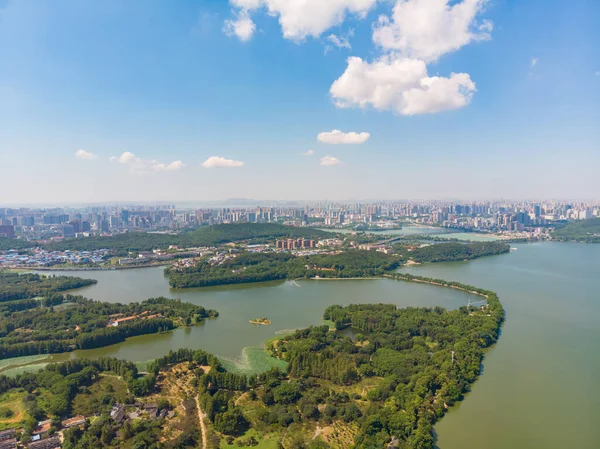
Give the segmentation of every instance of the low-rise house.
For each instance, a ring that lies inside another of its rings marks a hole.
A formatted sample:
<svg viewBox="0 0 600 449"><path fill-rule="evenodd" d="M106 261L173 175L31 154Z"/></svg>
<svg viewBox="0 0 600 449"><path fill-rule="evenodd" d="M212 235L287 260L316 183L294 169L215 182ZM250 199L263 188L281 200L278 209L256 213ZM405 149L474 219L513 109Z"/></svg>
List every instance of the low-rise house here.
<svg viewBox="0 0 600 449"><path fill-rule="evenodd" d="M61 442L58 436L54 436L49 438L43 439L29 443L27 446L28 449L59 449L62 447Z"/></svg>
<svg viewBox="0 0 600 449"><path fill-rule="evenodd" d="M15 437L16 431L14 428L9 428L11 429L6 429L0 432L0 441L4 441L7 440L12 439Z"/></svg>
<svg viewBox="0 0 600 449"><path fill-rule="evenodd" d="M121 425L125 419L126 415L125 408L125 406L121 404L115 404L111 410L110 415L111 419L113 419L117 425Z"/></svg>
<svg viewBox="0 0 600 449"><path fill-rule="evenodd" d="M72 418L70 418L61 422L62 427L67 429L72 427L79 426L83 425L85 422L85 417L80 415Z"/></svg>
<svg viewBox="0 0 600 449"><path fill-rule="evenodd" d="M17 447L17 440L14 438L10 438L12 439L7 439L0 441L0 449L16 449Z"/></svg>
<svg viewBox="0 0 600 449"><path fill-rule="evenodd" d="M32 433L32 436L38 436L41 438L46 435L47 435L50 430L51 426L51 420L44 420L46 421L42 421L38 422L38 425Z"/></svg>
<svg viewBox="0 0 600 449"><path fill-rule="evenodd" d="M151 419L155 419L158 415L158 409L157 404L151 403L144 406L144 409L148 414Z"/></svg>

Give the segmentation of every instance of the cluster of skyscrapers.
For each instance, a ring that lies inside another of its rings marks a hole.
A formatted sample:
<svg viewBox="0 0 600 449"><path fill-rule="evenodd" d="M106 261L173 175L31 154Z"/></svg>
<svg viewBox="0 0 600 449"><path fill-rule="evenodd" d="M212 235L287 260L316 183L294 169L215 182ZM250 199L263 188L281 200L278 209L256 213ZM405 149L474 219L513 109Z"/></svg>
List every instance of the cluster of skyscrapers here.
<svg viewBox="0 0 600 449"><path fill-rule="evenodd" d="M288 205L195 208L190 206L162 205L128 205L51 208L0 208L0 237L25 238L30 240L86 237L90 235L109 235L130 231L176 231L187 228L237 222L264 223L275 222L298 226L312 225L331 227L340 227L350 224L382 227L393 226L397 219L406 219L417 223L486 230L521 231L530 227L542 227L558 220L574 220L587 219L600 216L600 203L545 201L540 202L522 201L493 201L471 202L428 201L333 202L322 201L302 204L292 202Z"/></svg>

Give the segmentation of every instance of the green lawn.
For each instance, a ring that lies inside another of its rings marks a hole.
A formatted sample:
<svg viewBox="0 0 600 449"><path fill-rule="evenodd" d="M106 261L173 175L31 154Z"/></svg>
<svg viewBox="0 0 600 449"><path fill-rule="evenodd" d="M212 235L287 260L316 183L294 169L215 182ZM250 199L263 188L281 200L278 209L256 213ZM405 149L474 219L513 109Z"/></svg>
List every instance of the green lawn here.
<svg viewBox="0 0 600 449"><path fill-rule="evenodd" d="M27 393L23 390L12 390L7 393L0 395L0 409L5 412L10 410L11 416L4 417L0 417L0 430L17 427L25 420L27 416L23 404L22 400Z"/></svg>
<svg viewBox="0 0 600 449"><path fill-rule="evenodd" d="M104 374L99 381L90 386L87 391L78 393L73 401L73 415L80 415L89 416L96 413L110 411L110 402L125 402L127 395L127 386L125 382L117 376Z"/></svg>
<svg viewBox="0 0 600 449"><path fill-rule="evenodd" d="M40 354L42 355L37 355L18 357L11 358L0 360L0 370L2 370L12 366L20 366L28 364L49 358L50 356L46 354Z"/></svg>
<svg viewBox="0 0 600 449"><path fill-rule="evenodd" d="M259 444L256 446L252 446L252 448L261 449L277 449L278 446L277 443L281 436L277 433L270 433L263 435L257 432L253 429L249 429L243 436L237 439L246 440L253 436L257 440ZM226 441L222 438L220 448L223 449L239 449L240 446L237 446L235 443L230 445L226 443Z"/></svg>
<svg viewBox="0 0 600 449"><path fill-rule="evenodd" d="M265 372L272 368L277 367L284 371L287 366L287 362L271 357L268 351L258 348L253 348L249 347L244 349L241 357L235 360L227 359L221 359L222 364L227 371L240 374L255 375Z"/></svg>

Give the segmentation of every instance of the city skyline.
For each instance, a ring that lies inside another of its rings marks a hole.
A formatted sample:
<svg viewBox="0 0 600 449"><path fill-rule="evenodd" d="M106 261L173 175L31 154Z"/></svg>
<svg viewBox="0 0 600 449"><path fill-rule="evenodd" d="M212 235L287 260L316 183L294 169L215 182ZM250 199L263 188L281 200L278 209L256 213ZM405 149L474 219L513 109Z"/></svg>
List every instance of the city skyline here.
<svg viewBox="0 0 600 449"><path fill-rule="evenodd" d="M374 201L400 198L462 200L553 198L560 200L597 200L600 134L596 125L600 120L600 51L594 44L600 37L600 5L589 2L527 2L472 0L338 0L327 3L308 1L299 9L296 1L252 0L210 1L202 2L150 2L143 9L123 2L0 3L0 115L0 148L4 184L11 187L0 198L0 205L138 203L218 203L234 197L258 201ZM427 26L413 26L419 16Z"/></svg>

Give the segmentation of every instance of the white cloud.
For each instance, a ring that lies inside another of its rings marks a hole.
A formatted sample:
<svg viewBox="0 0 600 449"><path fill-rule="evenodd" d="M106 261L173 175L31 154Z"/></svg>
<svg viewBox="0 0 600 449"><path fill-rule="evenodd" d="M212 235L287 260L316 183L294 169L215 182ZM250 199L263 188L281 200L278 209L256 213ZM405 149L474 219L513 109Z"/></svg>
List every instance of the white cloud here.
<svg viewBox="0 0 600 449"><path fill-rule="evenodd" d="M493 24L490 20L477 21L476 16L482 12L488 0L464 0L450 4L451 0L397 0L391 17L382 15L374 27L373 38L374 42L385 50L397 51L403 56L421 59L428 61L434 61L443 54L457 50L473 41L487 40L491 38L490 34L493 29Z"/></svg>
<svg viewBox="0 0 600 449"><path fill-rule="evenodd" d="M130 152L126 151L119 156L114 156L110 158L110 162L116 162L128 166L132 173L145 174L155 172L163 172L182 170L185 166L182 161L178 160L167 164L159 162L155 160L149 160L143 159Z"/></svg>
<svg viewBox="0 0 600 449"><path fill-rule="evenodd" d="M202 166L205 168L229 168L240 167L244 166L244 162L240 161L228 159L222 157L212 156L207 159L207 160L203 162Z"/></svg>
<svg viewBox="0 0 600 449"><path fill-rule="evenodd" d="M319 133L317 137L320 142L328 144L361 144L366 142L370 137L370 133L364 132L359 133L353 132L345 133L339 130L334 129L330 132L323 132Z"/></svg>
<svg viewBox="0 0 600 449"><path fill-rule="evenodd" d="M251 39L256 29L256 26L252 19L249 16L247 10L241 10L237 15L236 19L229 19L225 21L223 31L229 36L237 36L241 41L245 42Z"/></svg>
<svg viewBox="0 0 600 449"><path fill-rule="evenodd" d="M237 14L247 14L263 7L267 9L270 16L278 16L284 38L296 41L300 41L310 36L317 37L334 26L340 25L344 20L347 14L353 14L363 19L369 10L376 4L377 0L243 0L230 0L230 4L238 10Z"/></svg>
<svg viewBox="0 0 600 449"><path fill-rule="evenodd" d="M307 151L302 154L306 156L310 156L314 155L314 150L311 149L307 150Z"/></svg>
<svg viewBox="0 0 600 449"><path fill-rule="evenodd" d="M534 67L538 64L539 59L537 58L533 58L532 57L530 65L532 69Z"/></svg>
<svg viewBox="0 0 600 449"><path fill-rule="evenodd" d="M93 160L97 158L98 157L94 154L90 152L88 152L82 149L79 150L75 152L75 157L79 159L86 160Z"/></svg>
<svg viewBox="0 0 600 449"><path fill-rule="evenodd" d="M320 159L320 165L323 166L331 166L340 164L341 162L340 160L334 157L330 156L325 156Z"/></svg>
<svg viewBox="0 0 600 449"><path fill-rule="evenodd" d="M337 106L342 108L371 106L379 110L392 110L403 115L410 115L432 113L460 108L469 104L476 89L468 74L464 73L454 73L449 77L428 77L426 63L421 60L404 58L397 56L385 56L372 63L368 63L357 57L349 57L347 70L331 86L330 92Z"/></svg>
<svg viewBox="0 0 600 449"><path fill-rule="evenodd" d="M344 48L351 49L351 45L349 41L349 39L353 34L352 30L346 36L342 35L339 36L333 33L326 37L326 40L330 43L339 48Z"/></svg>

